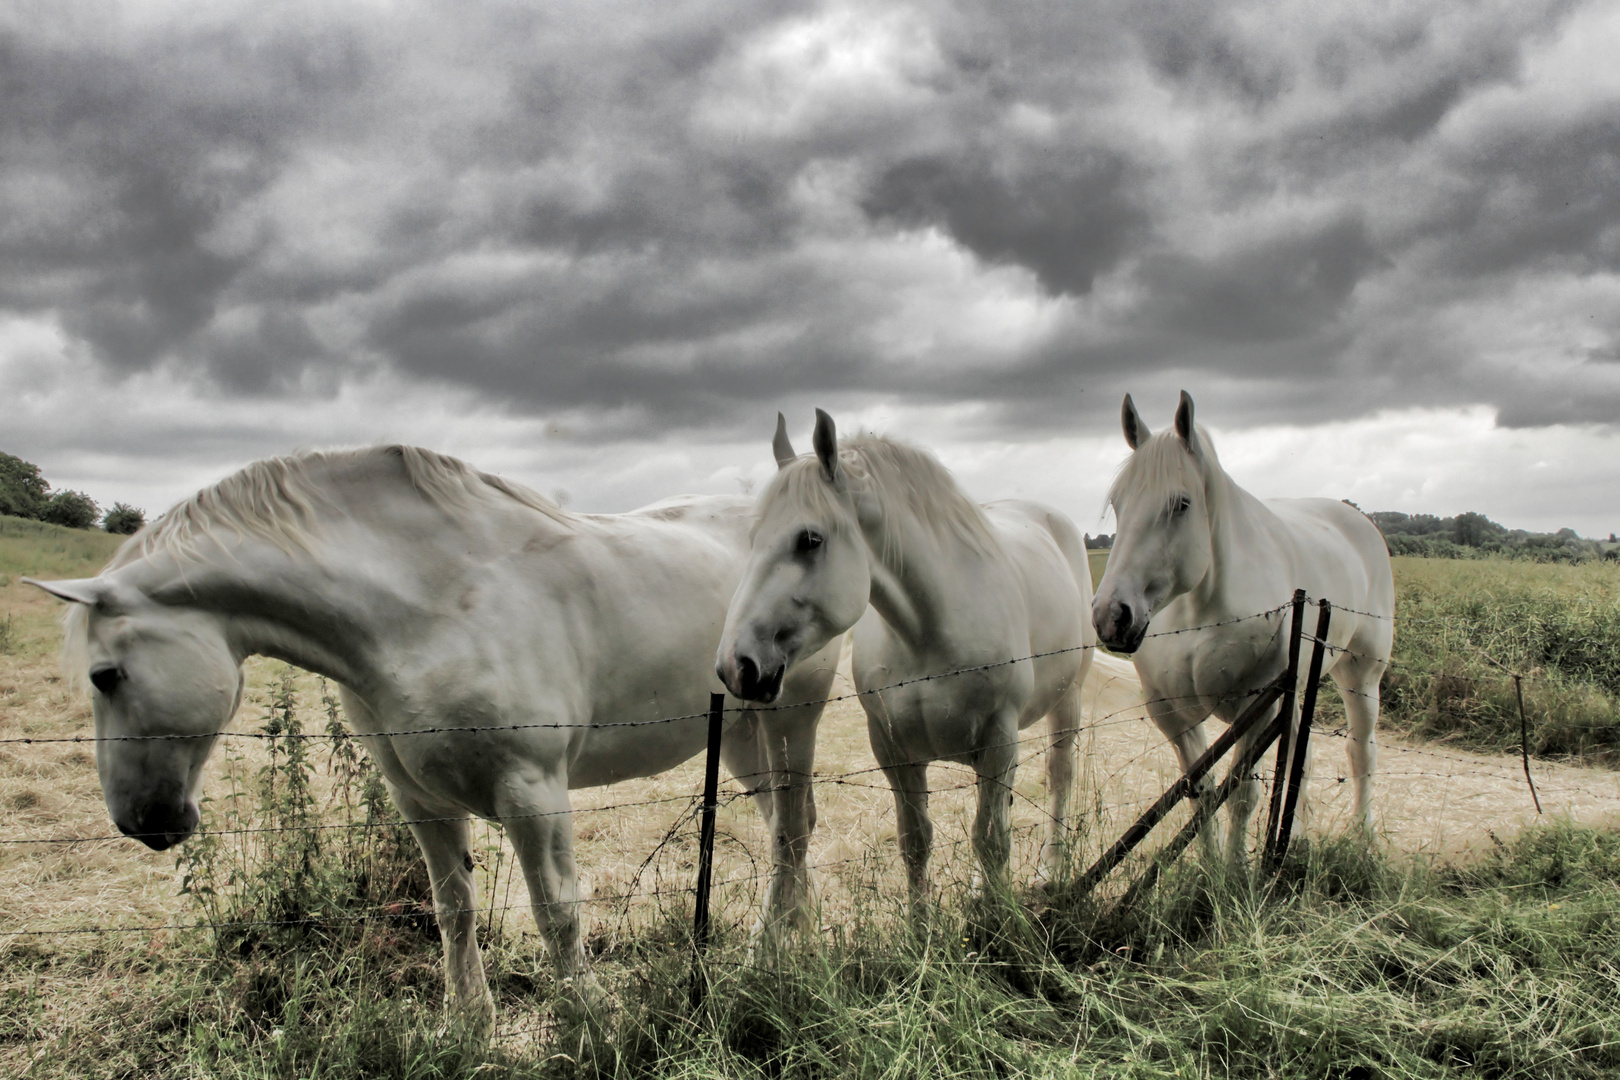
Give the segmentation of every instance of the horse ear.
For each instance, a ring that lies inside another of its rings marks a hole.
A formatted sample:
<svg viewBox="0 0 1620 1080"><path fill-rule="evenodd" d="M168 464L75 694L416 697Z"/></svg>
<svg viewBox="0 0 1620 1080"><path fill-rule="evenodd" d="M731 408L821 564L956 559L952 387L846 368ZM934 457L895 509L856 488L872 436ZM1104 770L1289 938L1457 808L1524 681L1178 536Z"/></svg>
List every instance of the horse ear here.
<svg viewBox="0 0 1620 1080"><path fill-rule="evenodd" d="M780 411L777 417L777 424L772 444L774 456L779 469L784 468L798 456L793 449L787 433L785 418Z"/></svg>
<svg viewBox="0 0 1620 1080"><path fill-rule="evenodd" d="M1122 425L1124 436L1129 447L1133 450L1150 437L1151 433L1138 414L1131 396L1128 392L1124 398L1122 408Z"/></svg>
<svg viewBox="0 0 1620 1080"><path fill-rule="evenodd" d="M1179 438L1188 451L1195 454L1199 452L1198 439L1194 421L1194 403L1187 391L1181 390L1180 401L1175 417L1175 428Z"/></svg>
<svg viewBox="0 0 1620 1080"><path fill-rule="evenodd" d="M812 440L814 450L821 464L824 478L830 483L836 483L839 479L839 469L837 439L834 421L825 411L817 407L816 414L817 418Z"/></svg>
<svg viewBox="0 0 1620 1080"><path fill-rule="evenodd" d="M112 585L104 578L69 579L52 581L41 581L23 576L20 580L24 583L36 586L62 600L93 606L112 596Z"/></svg>

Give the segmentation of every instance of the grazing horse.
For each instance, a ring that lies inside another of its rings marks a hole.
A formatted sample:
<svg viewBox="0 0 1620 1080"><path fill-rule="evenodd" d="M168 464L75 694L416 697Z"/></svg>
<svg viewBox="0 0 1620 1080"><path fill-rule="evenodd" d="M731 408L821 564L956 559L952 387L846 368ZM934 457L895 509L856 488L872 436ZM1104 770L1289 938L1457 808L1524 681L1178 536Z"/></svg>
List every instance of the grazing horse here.
<svg viewBox="0 0 1620 1080"><path fill-rule="evenodd" d="M716 667L732 694L762 703L776 699L785 671L854 626L852 666L874 753L895 793L900 846L914 903L923 901L932 833L928 812L927 764L937 759L966 763L977 771L978 811L972 840L986 881L1003 880L1010 853L1010 809L1020 730L1047 716L1050 746L1047 762L1049 808L1042 875L1054 875L1062 864L1082 687L1095 639L1085 615L1090 594L1089 568L1081 534L1057 510L1016 500L975 506L931 454L887 439L860 436L839 446L832 418L817 409L813 456L795 457L779 416L775 447L779 470L760 499L748 567L728 612Z"/></svg>
<svg viewBox="0 0 1620 1080"><path fill-rule="evenodd" d="M1103 644L1132 655L1152 720L1173 744L1184 771L1208 746L1202 722L1212 714L1230 723L1252 694L1285 671L1288 648L1284 608L1297 587L1333 603L1327 670L1342 691L1349 727L1349 761L1358 820L1369 831L1379 687L1393 641L1394 593L1389 555L1379 530L1358 509L1331 499L1260 500L1236 484L1222 469L1208 434L1194 422L1194 401L1183 391L1173 429L1151 436L1127 394L1121 413L1125 438L1132 451L1108 494L1117 522L1116 538L1093 604L1093 621ZM1244 859L1247 822L1258 797L1259 783L1251 780L1233 791L1228 849L1234 862ZM1216 842L1213 827L1204 832L1205 848L1213 855ZM1207 796L1214 783L1206 774L1199 795Z"/></svg>
<svg viewBox="0 0 1620 1080"><path fill-rule="evenodd" d="M569 790L664 772L705 746L711 657L747 554L752 501L738 497L678 498L621 515L570 514L535 493L428 450L391 446L263 460L195 495L129 540L97 578L33 583L76 605L68 612L65 651L70 671L87 674L93 690L97 764L109 812L120 830L161 851L195 831L203 762L241 699L245 656L276 657L331 678L425 856L444 948L447 1002L487 1025L494 1008L479 952L468 814L503 824L525 875L535 917L562 980L584 994L590 985L580 934ZM811 900L806 851L815 812L807 785L791 782L812 773L815 729L835 671L837 649L810 652L785 677L785 710L750 714L733 726L724 743L726 764L755 795L772 837L772 870L760 926L767 935Z"/></svg>

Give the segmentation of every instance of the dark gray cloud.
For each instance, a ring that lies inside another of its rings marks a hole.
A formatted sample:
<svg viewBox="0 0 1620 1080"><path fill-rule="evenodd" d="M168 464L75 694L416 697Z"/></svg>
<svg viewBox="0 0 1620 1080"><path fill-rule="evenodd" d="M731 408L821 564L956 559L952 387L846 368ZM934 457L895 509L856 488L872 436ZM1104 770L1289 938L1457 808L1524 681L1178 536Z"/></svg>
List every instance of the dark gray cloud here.
<svg viewBox="0 0 1620 1080"><path fill-rule="evenodd" d="M1497 404L1506 423L1620 422L1612 359L1620 317L1620 127L1614 101L1559 83L1555 51L1596 3L1386 7L1097 2L1083 4L777 5L692 1L578 6L413 4L377 11L309 4L189 16L65 2L0 22L0 312L52 317L110 373L168 370L228 396L319 396L376 371L466 389L513 412L599 411L606 432L648 422L718 426L780 399L986 401L998 416L1056 426L1109 413L1121 388L1190 384L1249 418L1286 408L1306 417L1424 402ZM1518 309L1537 334L1503 331Z"/></svg>
<svg viewBox="0 0 1620 1080"><path fill-rule="evenodd" d="M938 155L904 160L884 170L873 182L861 208L874 218L891 220L907 228L939 226L986 263L1013 263L1031 270L1049 294L1083 295L1091 291L1096 275L1118 266L1136 235L1144 231L1149 217L1132 195L1140 179L1132 162L1115 152L1082 147L1041 154L1033 165L1004 160L1005 154Z"/></svg>

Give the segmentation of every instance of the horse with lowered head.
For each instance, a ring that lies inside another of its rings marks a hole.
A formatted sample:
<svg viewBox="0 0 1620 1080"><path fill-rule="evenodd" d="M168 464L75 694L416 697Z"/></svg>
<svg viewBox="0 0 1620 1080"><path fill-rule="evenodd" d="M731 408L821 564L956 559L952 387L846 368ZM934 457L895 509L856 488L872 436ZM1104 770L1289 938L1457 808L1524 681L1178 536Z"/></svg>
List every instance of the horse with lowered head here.
<svg viewBox="0 0 1620 1080"><path fill-rule="evenodd" d="M163 850L196 830L203 763L242 697L244 657L259 653L330 677L426 857L444 949L447 999L483 1025L494 1015L478 946L468 815L501 822L512 841L559 978L584 993L590 985L580 934L569 790L667 771L704 748L713 651L747 554L752 502L740 497L677 498L620 515L571 514L530 491L425 449L390 446L261 461L193 496L130 539L94 579L33 583L70 602L65 650L69 670L92 684L97 764L109 812L119 829ZM807 913L812 891L805 856L815 813L810 791L815 731L836 663L835 647L808 652L784 677L785 709L750 713L733 725L723 747L728 768L752 791L772 837L772 868L760 924L762 934Z"/></svg>
<svg viewBox="0 0 1620 1080"><path fill-rule="evenodd" d="M1224 472L1208 433L1194 422L1194 401L1183 391L1172 429L1151 435L1126 394L1121 415L1125 438L1132 451L1108 494L1118 525L1113 547L1093 604L1093 621L1104 645L1132 655L1152 720L1173 744L1184 770L1207 749L1203 721L1212 715L1230 723L1252 695L1285 672L1287 660L1286 607L1296 587L1333 604L1327 670L1342 691L1349 727L1348 754L1357 818L1368 831L1376 750L1373 740L1381 679L1392 645L1394 594L1389 553L1378 528L1356 508L1330 498L1258 500ZM1247 823L1258 797L1259 783L1240 784L1232 794L1229 851L1234 862L1244 858ZM1217 839L1211 827L1202 836L1212 855ZM1206 774L1199 794L1208 795L1214 780Z"/></svg>

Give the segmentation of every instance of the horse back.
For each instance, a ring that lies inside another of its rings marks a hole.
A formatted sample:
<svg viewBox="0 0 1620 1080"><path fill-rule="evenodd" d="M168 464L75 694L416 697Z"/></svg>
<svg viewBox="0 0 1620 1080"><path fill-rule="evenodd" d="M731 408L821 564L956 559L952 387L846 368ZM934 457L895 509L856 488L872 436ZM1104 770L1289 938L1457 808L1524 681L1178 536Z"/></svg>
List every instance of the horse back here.
<svg viewBox="0 0 1620 1080"><path fill-rule="evenodd" d="M1045 612L1044 617L1032 620L1031 638L1038 650L1067 647L1073 632L1067 616L1070 605L1074 605L1081 643L1092 644L1096 638L1089 615L1092 593L1091 576L1083 536L1068 517L1050 506L1029 500L999 500L983 507L1019 572L1031 612Z"/></svg>

